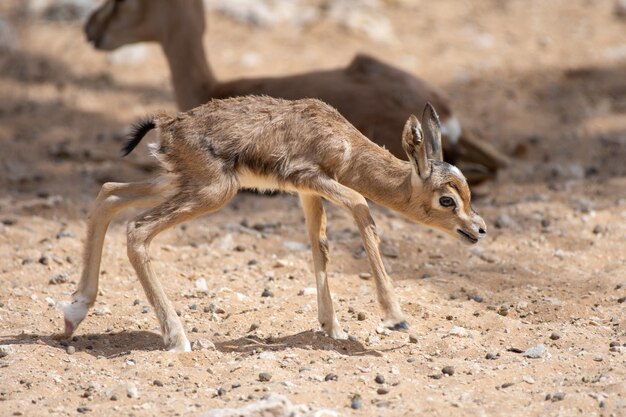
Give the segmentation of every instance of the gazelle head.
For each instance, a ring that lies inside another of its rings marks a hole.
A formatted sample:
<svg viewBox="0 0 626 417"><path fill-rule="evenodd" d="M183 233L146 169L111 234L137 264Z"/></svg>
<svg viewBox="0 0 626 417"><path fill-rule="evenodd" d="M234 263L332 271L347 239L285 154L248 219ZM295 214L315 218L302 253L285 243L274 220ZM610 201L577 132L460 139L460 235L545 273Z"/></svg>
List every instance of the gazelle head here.
<svg viewBox="0 0 626 417"><path fill-rule="evenodd" d="M140 42L156 41L162 43L182 29L198 32L200 38L205 29L204 12L202 0L189 0L183 5L178 2L167 0L107 0L90 15L84 28L88 41L93 43L96 48L104 50L113 50L124 45Z"/></svg>
<svg viewBox="0 0 626 417"><path fill-rule="evenodd" d="M425 107L421 125L416 116L411 115L407 121L403 131L402 144L412 166L411 191L408 208L404 215L416 221L442 230L466 243L472 244L476 243L486 235L486 226L484 221L473 209L471 205L471 195L466 179L458 168L443 161L441 142L441 129L439 119L434 109L429 103Z"/></svg>

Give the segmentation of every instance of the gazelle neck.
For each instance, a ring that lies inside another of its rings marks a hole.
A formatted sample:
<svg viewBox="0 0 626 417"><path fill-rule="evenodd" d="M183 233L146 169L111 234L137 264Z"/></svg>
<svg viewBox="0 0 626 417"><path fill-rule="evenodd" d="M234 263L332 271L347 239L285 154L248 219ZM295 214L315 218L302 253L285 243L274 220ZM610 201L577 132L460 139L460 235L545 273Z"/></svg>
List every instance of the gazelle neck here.
<svg viewBox="0 0 626 417"><path fill-rule="evenodd" d="M340 181L377 204L397 211L401 213L406 211L407 203L411 196L412 190L412 169L410 163L396 158L387 152L382 155L376 153L370 157L362 156L358 158L346 172Z"/></svg>
<svg viewBox="0 0 626 417"><path fill-rule="evenodd" d="M180 31L176 31L168 41L161 44L169 65L176 99L179 109L186 110L193 108L206 102L210 99L214 90L218 83L207 61L202 41L202 36L187 35L182 27Z"/></svg>

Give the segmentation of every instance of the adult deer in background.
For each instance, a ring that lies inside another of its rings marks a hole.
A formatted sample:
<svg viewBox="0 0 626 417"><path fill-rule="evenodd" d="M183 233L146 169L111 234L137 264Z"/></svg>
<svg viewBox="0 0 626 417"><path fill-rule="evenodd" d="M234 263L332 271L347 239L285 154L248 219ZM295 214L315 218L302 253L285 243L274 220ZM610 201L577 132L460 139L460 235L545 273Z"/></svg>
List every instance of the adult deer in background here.
<svg viewBox="0 0 626 417"><path fill-rule="evenodd" d="M265 97L248 96L221 100L212 100L204 105L173 117L163 114L148 119L137 125L124 151L130 153L149 130L156 128L159 141L152 146L153 153L164 167L164 173L150 181L139 183L107 183L103 185L88 222L83 273L72 303L65 308L65 336L70 337L96 300L103 243L108 225L115 215L128 207L143 207L148 209L127 224L128 256L156 313L167 349L174 351L188 351L190 346L181 322L153 271L148 252L150 243L159 233L182 222L221 209L241 188L297 192L302 204L311 245L317 287L318 317L322 329L332 338L343 339L348 337L337 320L329 288L327 271L328 245L326 238L326 220L322 198L345 209L352 215L359 230L375 281L384 325L395 330L407 330L408 326L379 253L377 232L366 198L396 211L416 222L438 228L467 243L474 244L486 235L485 221L472 209L469 189L463 174L455 167L442 161L440 125L434 109L427 104L421 124L414 115L406 121L400 142L410 162L402 161L366 138L332 107L316 99L289 101Z"/></svg>
<svg viewBox="0 0 626 417"><path fill-rule="evenodd" d="M359 55L345 68L323 71L317 71L288 76L238 79L224 82L217 80L207 60L202 41L205 25L203 0L106 0L88 19L85 29L88 38L97 49L113 50L124 45L139 42L156 42L161 45L169 65L177 103L180 110L188 110L212 99L249 95L266 95L285 99L318 98L333 106L367 137L400 158L405 158L403 149L396 139L397 132L409 115L423 108L427 102L433 103L441 115L445 159L451 162L458 161L467 171L470 182L476 183L494 176L499 168L506 166L508 159L493 147L462 128L444 93L436 87L406 72L366 55Z"/></svg>

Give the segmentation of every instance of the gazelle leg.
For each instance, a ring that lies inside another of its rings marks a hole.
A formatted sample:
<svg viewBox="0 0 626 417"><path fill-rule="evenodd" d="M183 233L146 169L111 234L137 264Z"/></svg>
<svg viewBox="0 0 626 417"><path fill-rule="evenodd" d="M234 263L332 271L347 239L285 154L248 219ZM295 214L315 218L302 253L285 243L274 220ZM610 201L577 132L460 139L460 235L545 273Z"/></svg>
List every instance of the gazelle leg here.
<svg viewBox="0 0 626 417"><path fill-rule="evenodd" d="M72 294L72 303L64 308L64 314L65 329L63 337L70 337L85 317L89 308L94 304L98 291L99 275L103 244L106 232L111 221L120 211L130 207L152 207L161 201L162 186L149 182L144 183L105 183L102 187L87 221L87 233L84 252L84 264L81 278L76 291Z"/></svg>
<svg viewBox="0 0 626 417"><path fill-rule="evenodd" d="M352 215L358 227L369 262L375 279L377 291L377 297L383 313L383 324L387 327L394 330L408 330L409 327L394 291L392 281L386 272L379 250L379 239L374 221L370 213L366 199L359 193L331 179L318 179L313 186L314 190L325 198L349 211Z"/></svg>
<svg viewBox="0 0 626 417"><path fill-rule="evenodd" d="M147 211L128 224L128 241L127 248L129 258L136 272L149 301L155 310L160 326L165 345L168 350L176 352L190 351L190 344L186 336L181 322L154 273L148 253L149 245L153 238L161 232L182 222L206 213L218 210L236 194L236 187L218 185L220 186L210 186L197 190L187 190L178 194L171 199Z"/></svg>
<svg viewBox="0 0 626 417"><path fill-rule="evenodd" d="M309 194L299 194L304 213L309 237L311 244L317 291L318 317L322 330L326 332L329 336L335 339L347 339L347 335L341 328L335 313L329 287L326 269L328 261L329 253L328 244L326 236L326 217L321 198L317 195Z"/></svg>

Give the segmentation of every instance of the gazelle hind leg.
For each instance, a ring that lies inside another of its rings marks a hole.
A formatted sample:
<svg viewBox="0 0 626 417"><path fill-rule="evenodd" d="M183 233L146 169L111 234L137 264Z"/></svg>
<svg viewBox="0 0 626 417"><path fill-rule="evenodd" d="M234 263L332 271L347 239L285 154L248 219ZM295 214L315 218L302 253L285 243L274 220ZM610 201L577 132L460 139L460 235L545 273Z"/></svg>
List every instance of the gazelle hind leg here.
<svg viewBox="0 0 626 417"><path fill-rule="evenodd" d="M236 187L220 185L195 190L189 190L182 192L165 202L143 213L133 221L129 222L127 235L128 239L127 249L129 258L136 272L148 299L155 311L159 323L166 348L170 351L177 352L190 351L190 344L185 334L182 324L154 272L148 255L149 245L153 238L161 232L180 223L206 213L218 210L236 194Z"/></svg>
<svg viewBox="0 0 626 417"><path fill-rule="evenodd" d="M94 304L98 292L99 276L103 245L106 232L111 221L120 211L130 207L152 207L161 201L163 187L153 182L144 182L142 183L105 183L102 187L87 221L87 233L84 251L84 264L81 278L76 291L72 294L72 303L64 308L64 332L61 336L66 338L70 337L85 317L90 307Z"/></svg>
<svg viewBox="0 0 626 417"><path fill-rule="evenodd" d="M375 279L376 285L378 302L383 312L383 325L393 330L407 331L409 327L396 296L391 278L387 274L379 250L379 238L376 231L376 226L370 213L366 199L359 193L329 178L320 178L311 186L322 196L332 202L348 210L352 215L358 227L369 262Z"/></svg>
<svg viewBox="0 0 626 417"><path fill-rule="evenodd" d="M326 271L329 255L328 244L326 236L326 217L321 198L319 196L311 194L300 194L300 198L304 213L309 237L311 244L315 276L317 289L318 319L322 329L331 337L335 339L347 339L347 335L341 328L336 316L334 309L328 282L327 271Z"/></svg>

